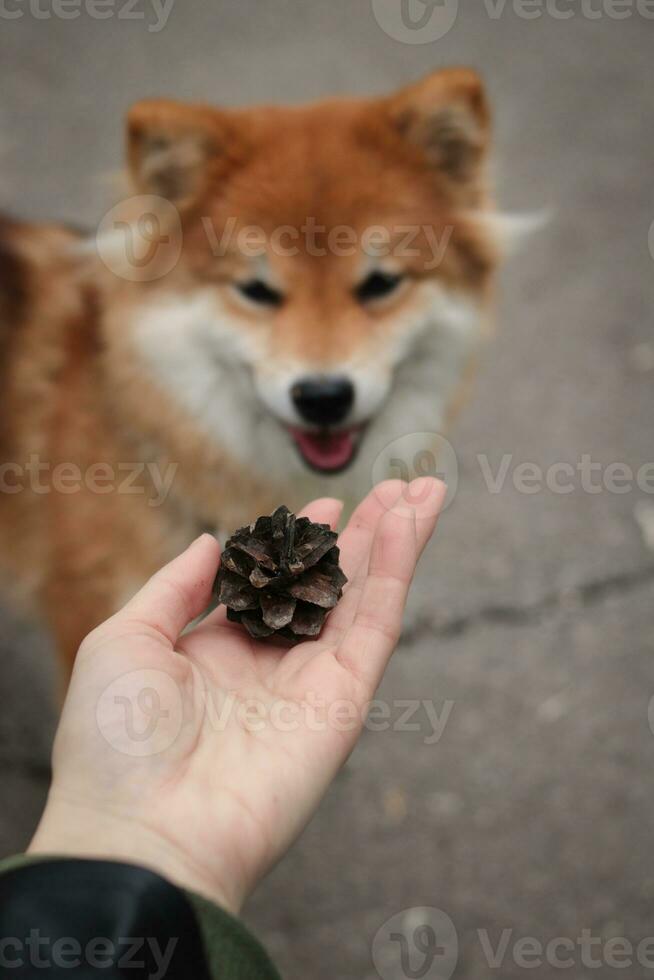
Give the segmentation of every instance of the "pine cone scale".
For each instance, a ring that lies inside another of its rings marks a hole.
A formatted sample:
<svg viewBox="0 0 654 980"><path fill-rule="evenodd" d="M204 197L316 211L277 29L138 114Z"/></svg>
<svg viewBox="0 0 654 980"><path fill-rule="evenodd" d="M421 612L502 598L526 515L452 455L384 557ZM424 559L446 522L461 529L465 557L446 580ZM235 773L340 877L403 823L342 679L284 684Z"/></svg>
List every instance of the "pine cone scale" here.
<svg viewBox="0 0 654 980"><path fill-rule="evenodd" d="M247 630L253 638L266 638L274 634L275 630L271 627L264 623L259 613L247 611L242 613L239 621L245 625Z"/></svg>
<svg viewBox="0 0 654 980"><path fill-rule="evenodd" d="M270 595L261 595L260 600L263 622L274 630L278 630L290 624L293 620L297 602L296 598L290 598L283 595L276 596Z"/></svg>
<svg viewBox="0 0 654 980"><path fill-rule="evenodd" d="M296 582L289 586L288 591L294 597L327 609L333 608L337 603L340 596L339 586L331 579L313 567Z"/></svg>
<svg viewBox="0 0 654 980"><path fill-rule="evenodd" d="M243 552L244 554L253 559L256 564L261 567L272 571L276 571L276 565L274 559L269 553L265 544L253 537L242 541L237 539L233 541L232 547Z"/></svg>
<svg viewBox="0 0 654 980"><path fill-rule="evenodd" d="M258 608L259 602L257 592L246 580L227 570L221 577L218 600L233 609L239 611Z"/></svg>
<svg viewBox="0 0 654 980"><path fill-rule="evenodd" d="M298 602L291 626L291 630L296 634L302 636L316 636L320 633L328 611L302 602Z"/></svg>

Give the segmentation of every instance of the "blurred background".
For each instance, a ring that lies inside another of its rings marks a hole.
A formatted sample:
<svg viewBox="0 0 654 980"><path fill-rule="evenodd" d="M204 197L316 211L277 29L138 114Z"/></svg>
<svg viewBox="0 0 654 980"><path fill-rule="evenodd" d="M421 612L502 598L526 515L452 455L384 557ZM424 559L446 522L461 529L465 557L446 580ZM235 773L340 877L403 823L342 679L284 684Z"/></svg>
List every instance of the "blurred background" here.
<svg viewBox="0 0 654 980"><path fill-rule="evenodd" d="M233 105L257 101L297 101L337 93L381 93L442 65L469 63L485 76L496 117L495 177L499 204L506 211L551 210L550 224L524 242L502 275L496 335L487 346L472 400L449 435L460 465L458 491L421 566L403 640L380 694L393 706L390 727L367 733L298 846L268 878L245 913L288 979L444 977L523 977L526 969L513 945L525 936L547 943L562 936L577 946L570 976L588 975L577 944L585 929L604 942L621 936L635 945L654 934L654 707L654 469L638 487L638 469L653 461L654 149L653 8L645 2L470 0L415 5L413 27L381 0L173 0L170 6L139 0L125 18L117 0L111 16L99 21L82 3L75 18L44 17L51 4L6 0L0 20L0 203L15 214L94 226L112 201L109 175L121 167L123 114L131 102L148 95L167 95ZM0 615L0 855L16 852L29 841L46 794L54 713L48 637L6 609ZM419 925L439 922L448 916L450 963L411 973L384 945L384 930L404 931L410 946ZM575 468L572 493L543 484L525 493L521 464L534 463L544 475L559 461ZM438 732L422 707L402 722L403 703L432 702L441 720ZM615 975L606 946L599 945L594 978ZM544 959L529 975L559 977L562 967ZM654 965L633 962L621 976L644 977ZM488 960L510 929L501 968ZM614 462L628 467L634 478L615 482ZM591 486L581 471L592 462Z"/></svg>

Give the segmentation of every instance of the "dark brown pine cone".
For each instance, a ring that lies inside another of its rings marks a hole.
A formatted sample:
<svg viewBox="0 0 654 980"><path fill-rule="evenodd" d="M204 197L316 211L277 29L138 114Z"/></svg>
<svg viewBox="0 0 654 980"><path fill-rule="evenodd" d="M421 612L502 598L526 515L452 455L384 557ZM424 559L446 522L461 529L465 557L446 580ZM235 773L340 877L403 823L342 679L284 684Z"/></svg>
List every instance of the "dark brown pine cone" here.
<svg viewBox="0 0 654 980"><path fill-rule="evenodd" d="M317 637L329 612L338 602L347 579L339 566L339 549L336 544L337 536L326 524L317 524L304 517L297 518L284 506L280 506L272 515L259 517L255 523L237 530L227 541L213 588L219 602L226 605L228 620L242 623L253 638L259 639L277 635L296 643L308 637Z"/></svg>

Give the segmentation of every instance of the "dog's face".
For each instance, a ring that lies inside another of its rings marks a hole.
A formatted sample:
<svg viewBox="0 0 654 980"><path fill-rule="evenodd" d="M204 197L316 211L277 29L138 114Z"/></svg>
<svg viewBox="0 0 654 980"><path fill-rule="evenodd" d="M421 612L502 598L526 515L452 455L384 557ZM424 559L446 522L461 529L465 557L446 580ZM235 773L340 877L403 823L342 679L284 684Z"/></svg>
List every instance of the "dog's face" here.
<svg viewBox="0 0 654 980"><path fill-rule="evenodd" d="M130 164L138 190L172 200L182 217L181 259L173 272L145 288L132 325L137 351L161 385L189 411L208 436L265 474L316 473L369 483L371 457L397 435L439 428L483 319L496 255L477 218L487 205L482 175L489 123L481 85L472 72L441 72L386 99L325 102L309 107L223 111L164 102L139 103L131 113L129 129Z"/></svg>

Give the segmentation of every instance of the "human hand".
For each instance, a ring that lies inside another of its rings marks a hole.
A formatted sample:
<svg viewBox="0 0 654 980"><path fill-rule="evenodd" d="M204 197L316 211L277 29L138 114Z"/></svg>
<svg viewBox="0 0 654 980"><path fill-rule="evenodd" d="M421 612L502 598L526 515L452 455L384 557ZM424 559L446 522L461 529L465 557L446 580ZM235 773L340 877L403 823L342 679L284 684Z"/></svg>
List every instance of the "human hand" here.
<svg viewBox="0 0 654 980"><path fill-rule="evenodd" d="M52 788L30 852L113 859L148 866L177 884L204 895L233 913L300 833L358 739L371 700L399 637L407 592L418 559L434 528L445 494L444 484L426 477L409 485L393 480L377 486L359 506L339 539L342 566L350 581L318 639L289 648L253 640L218 608L190 632L179 635L208 605L221 549L209 534L197 539L183 554L159 571L119 613L90 633L79 651L54 747ZM342 508L339 501L322 498L302 511L310 520L336 525Z"/></svg>

